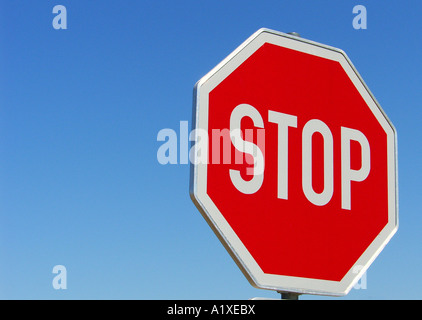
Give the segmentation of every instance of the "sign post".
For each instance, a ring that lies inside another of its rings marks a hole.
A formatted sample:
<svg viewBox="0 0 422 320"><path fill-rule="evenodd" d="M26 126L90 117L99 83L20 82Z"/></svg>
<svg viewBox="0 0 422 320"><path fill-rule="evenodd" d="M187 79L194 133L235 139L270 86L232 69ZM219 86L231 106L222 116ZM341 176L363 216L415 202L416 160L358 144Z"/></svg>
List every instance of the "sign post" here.
<svg viewBox="0 0 422 320"><path fill-rule="evenodd" d="M398 226L398 205L396 164L396 130L346 55L342 50L272 30L260 29L198 82L194 90L194 151L191 168L190 195L196 206L248 280L254 287L278 291L286 298L306 293L338 296L347 294L368 268L397 230Z"/></svg>

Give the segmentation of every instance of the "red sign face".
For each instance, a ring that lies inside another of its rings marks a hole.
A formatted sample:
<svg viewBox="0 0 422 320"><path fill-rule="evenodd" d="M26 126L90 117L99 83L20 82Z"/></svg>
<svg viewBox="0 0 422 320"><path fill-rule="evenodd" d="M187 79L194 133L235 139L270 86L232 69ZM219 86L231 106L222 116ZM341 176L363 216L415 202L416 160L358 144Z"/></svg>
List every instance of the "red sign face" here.
<svg viewBox="0 0 422 320"><path fill-rule="evenodd" d="M249 280L255 287L285 291L339 295L346 294L397 230L395 130L344 53L340 50L268 30L261 29L196 85L196 128L207 132L206 162L193 164L191 183L192 198L206 219Z"/></svg>

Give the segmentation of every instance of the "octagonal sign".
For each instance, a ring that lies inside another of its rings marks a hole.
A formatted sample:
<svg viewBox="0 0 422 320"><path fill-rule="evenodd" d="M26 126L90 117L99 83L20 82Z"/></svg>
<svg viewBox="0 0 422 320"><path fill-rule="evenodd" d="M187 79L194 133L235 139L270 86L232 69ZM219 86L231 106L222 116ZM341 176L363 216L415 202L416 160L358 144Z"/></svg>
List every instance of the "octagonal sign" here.
<svg viewBox="0 0 422 320"><path fill-rule="evenodd" d="M373 261L396 231L398 226L396 160L396 134L393 126L343 51L293 36L266 29L260 29L197 83L194 96L194 123L190 191L192 199L208 223L252 285L259 288L290 292L335 295L346 295Z"/></svg>

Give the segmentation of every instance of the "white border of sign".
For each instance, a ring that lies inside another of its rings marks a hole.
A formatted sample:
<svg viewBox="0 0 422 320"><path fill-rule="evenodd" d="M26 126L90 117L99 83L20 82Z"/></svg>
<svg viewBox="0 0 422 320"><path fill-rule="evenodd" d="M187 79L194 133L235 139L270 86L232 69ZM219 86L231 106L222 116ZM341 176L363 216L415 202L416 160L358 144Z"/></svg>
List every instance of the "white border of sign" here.
<svg viewBox="0 0 422 320"><path fill-rule="evenodd" d="M397 149L396 130L376 100L347 56L342 50L290 35L263 28L256 32L218 65L196 83L194 90L193 115L193 129L201 129L208 132L208 101L209 93L258 49L265 43L269 43L339 62L377 119L387 135L388 187L388 223L356 262L354 266L360 266L359 270L350 269L341 281L334 281L269 274L264 273L247 249L207 194L207 164L191 164L190 183L190 193L192 200L224 246L251 284L257 288L289 292L339 296L347 294L358 281L398 229L398 196L397 173ZM208 160L208 154L202 156ZM201 150L201 152L208 152L208 150ZM193 145L198 138L196 136Z"/></svg>

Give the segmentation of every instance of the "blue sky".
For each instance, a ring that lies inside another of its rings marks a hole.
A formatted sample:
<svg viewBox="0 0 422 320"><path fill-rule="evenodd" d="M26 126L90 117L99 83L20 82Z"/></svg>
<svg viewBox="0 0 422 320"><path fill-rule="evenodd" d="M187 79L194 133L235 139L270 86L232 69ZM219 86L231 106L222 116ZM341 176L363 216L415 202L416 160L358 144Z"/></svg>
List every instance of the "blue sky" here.
<svg viewBox="0 0 422 320"><path fill-rule="evenodd" d="M278 293L252 288L189 199L189 165L159 165L156 155L161 142L157 142L157 132L165 127L178 130L180 121L191 119L193 85L204 75L259 28L264 27L284 32L297 31L305 38L343 49L352 61L396 128L398 135L400 225L398 232L367 272L367 289L351 291L344 299L420 299L422 295L421 215L419 194L422 190L422 132L420 124L422 101L422 44L417 34L422 28L422 5L420 1L359 1L355 0L279 1L143 1L24 1L0 0L0 299L246 299L259 296L277 298ZM354 5L366 5L368 25L366 30L355 30L352 25ZM54 5L63 4L67 10L67 30L55 30L52 25ZM67 290L54 290L52 268L60 264L67 268ZM302 299L318 299L326 297L307 296Z"/></svg>

